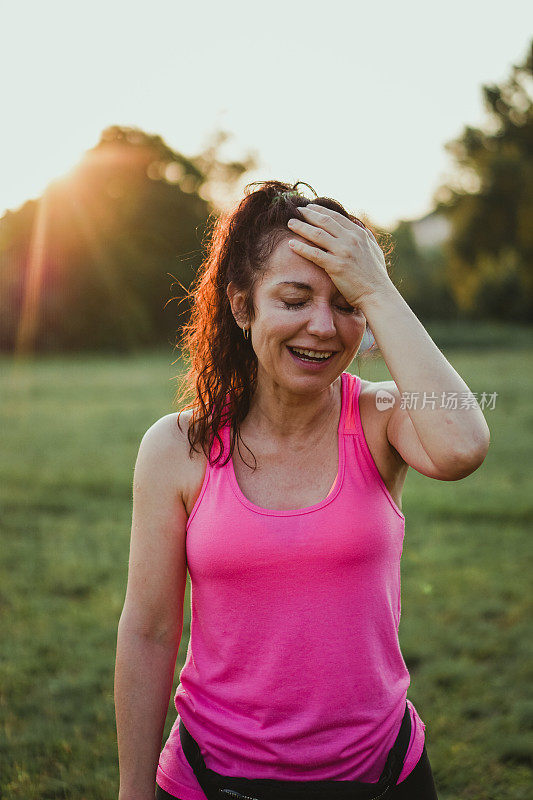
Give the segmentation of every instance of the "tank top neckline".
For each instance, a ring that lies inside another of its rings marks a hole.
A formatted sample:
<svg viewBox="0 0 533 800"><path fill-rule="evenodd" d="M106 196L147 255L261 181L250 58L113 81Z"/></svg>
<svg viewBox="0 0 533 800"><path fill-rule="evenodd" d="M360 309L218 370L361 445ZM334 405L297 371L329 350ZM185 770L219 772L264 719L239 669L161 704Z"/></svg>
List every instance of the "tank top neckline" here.
<svg viewBox="0 0 533 800"><path fill-rule="evenodd" d="M240 503L253 512L269 516L281 516L285 517L305 514L316 511L326 506L334 500L342 489L344 481L346 459L345 454L344 436L347 411L347 396L353 397L352 392L348 393L348 374L344 371L341 375L341 407L337 432L338 464L338 470L335 480L326 497L322 500L310 506L296 509L267 509L257 505L248 499L241 490L237 481L232 456L228 461L224 468L228 470L231 487L236 497ZM229 422L223 427L224 447L230 447ZM353 376L358 383L360 379L356 376Z"/></svg>

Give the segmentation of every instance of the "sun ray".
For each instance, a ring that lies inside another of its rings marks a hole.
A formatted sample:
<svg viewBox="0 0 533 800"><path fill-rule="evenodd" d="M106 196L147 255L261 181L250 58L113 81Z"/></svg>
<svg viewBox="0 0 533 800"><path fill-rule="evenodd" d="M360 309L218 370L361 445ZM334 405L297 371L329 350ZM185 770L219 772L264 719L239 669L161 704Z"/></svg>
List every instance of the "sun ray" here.
<svg viewBox="0 0 533 800"><path fill-rule="evenodd" d="M99 277L107 292L110 302L116 304L120 299L120 305L117 309L116 319L124 334L124 340L134 346L137 342L137 338L133 328L134 320L146 327L146 312L142 305L140 298L135 297L123 276L118 274L112 253L101 244L98 230L93 221L90 207L79 191L72 199L71 208L79 230L83 237Z"/></svg>
<svg viewBox="0 0 533 800"><path fill-rule="evenodd" d="M31 233L26 270L24 278L24 286L20 317L15 343L15 358L30 355L34 352L35 338L37 333L47 251L48 215L49 193L45 190L42 196L37 200L35 215Z"/></svg>

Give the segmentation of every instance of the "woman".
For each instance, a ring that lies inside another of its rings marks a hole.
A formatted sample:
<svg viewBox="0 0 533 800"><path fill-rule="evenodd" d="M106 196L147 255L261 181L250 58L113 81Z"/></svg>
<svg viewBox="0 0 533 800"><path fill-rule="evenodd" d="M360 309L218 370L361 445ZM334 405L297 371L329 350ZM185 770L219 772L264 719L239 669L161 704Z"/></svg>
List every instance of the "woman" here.
<svg viewBox="0 0 533 800"><path fill-rule="evenodd" d="M208 256L193 291L194 306L184 341L191 360L185 383L196 393L192 407L159 419L143 436L135 468L132 530L128 586L118 634L115 691L120 775L120 800L148 800L155 797L200 800L206 798L378 798L425 800L437 797L425 743L425 726L406 694L411 680L399 647L400 565L405 521L400 502L408 467L437 480L460 480L480 467L489 447L489 430L477 402L442 402L442 397L469 398L469 388L434 343L389 278L384 255L371 231L329 197L310 200L285 183L269 181L248 193L233 212L217 221ZM181 633L187 567L191 577L191 627L189 647L174 701L179 714L161 754L160 749ZM393 381L367 382L347 372L369 324ZM254 458L253 466L242 458L240 440Z"/></svg>

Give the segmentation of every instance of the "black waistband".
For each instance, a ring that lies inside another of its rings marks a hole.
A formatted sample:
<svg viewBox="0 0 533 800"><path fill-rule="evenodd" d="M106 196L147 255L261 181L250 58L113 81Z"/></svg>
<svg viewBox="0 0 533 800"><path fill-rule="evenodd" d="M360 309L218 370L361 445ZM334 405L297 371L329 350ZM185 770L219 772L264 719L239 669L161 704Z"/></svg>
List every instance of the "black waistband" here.
<svg viewBox="0 0 533 800"><path fill-rule="evenodd" d="M395 786L402 770L411 735L411 722L409 709L407 704L397 737L389 753L379 780L374 783L341 780L309 781L286 781L260 778L254 779L221 775L207 768L199 746L180 719L179 728L180 739L184 754L208 800L322 800L326 797L330 800L385 800L390 788Z"/></svg>

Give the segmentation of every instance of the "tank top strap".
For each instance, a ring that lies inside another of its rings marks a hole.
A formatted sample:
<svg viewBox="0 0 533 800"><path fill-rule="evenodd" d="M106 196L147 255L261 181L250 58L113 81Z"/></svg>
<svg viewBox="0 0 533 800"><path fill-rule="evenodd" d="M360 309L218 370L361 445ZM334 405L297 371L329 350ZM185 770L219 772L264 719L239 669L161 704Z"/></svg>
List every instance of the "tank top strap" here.
<svg viewBox="0 0 533 800"><path fill-rule="evenodd" d="M345 372L343 376L344 381L346 410L344 417L345 420L344 425L343 434L359 436L359 416L358 405L361 386L361 380L358 376Z"/></svg>
<svg viewBox="0 0 533 800"><path fill-rule="evenodd" d="M227 431L228 426L221 425L218 429L218 435L222 443L222 445L216 435L214 436L210 447L203 480L201 488L187 521L186 528L187 532L200 506L207 491L208 486L212 480L212 476L213 472L220 468L220 461L215 464L210 463L219 455L222 447L224 448L224 453L221 460L225 459L227 452L226 448L229 444L229 435Z"/></svg>

